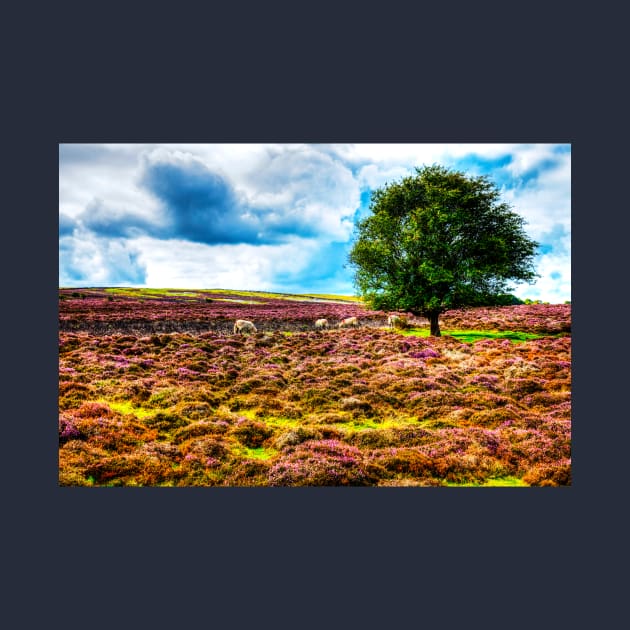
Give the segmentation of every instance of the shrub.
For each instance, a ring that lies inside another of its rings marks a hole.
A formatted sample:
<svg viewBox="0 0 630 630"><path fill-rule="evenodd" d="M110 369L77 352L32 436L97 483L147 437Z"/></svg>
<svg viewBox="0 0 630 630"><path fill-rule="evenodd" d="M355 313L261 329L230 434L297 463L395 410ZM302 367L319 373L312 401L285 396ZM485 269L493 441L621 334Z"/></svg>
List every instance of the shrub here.
<svg viewBox="0 0 630 630"><path fill-rule="evenodd" d="M281 434L275 441L274 445L276 448L281 450L286 448L295 446L307 440L318 440L322 439L322 434L316 430L299 426L297 428Z"/></svg>
<svg viewBox="0 0 630 630"><path fill-rule="evenodd" d="M244 446L251 448L258 448L273 435L273 431L263 423L252 421L245 419L240 419L230 431L230 434L235 436Z"/></svg>
<svg viewBox="0 0 630 630"><path fill-rule="evenodd" d="M557 462L536 465L527 470L522 479L526 483L533 486L570 486L572 481L571 466L571 461L567 459Z"/></svg>
<svg viewBox="0 0 630 630"><path fill-rule="evenodd" d="M260 460L251 460L247 459L235 463L228 474L224 477L223 484L231 487L268 486L268 477L271 466L268 462Z"/></svg>
<svg viewBox="0 0 630 630"><path fill-rule="evenodd" d="M181 394L180 389L173 387L169 387L160 390L153 393L146 402L146 407L159 408L166 408L174 405L179 401Z"/></svg>
<svg viewBox="0 0 630 630"><path fill-rule="evenodd" d="M127 400L135 404L139 405L149 399L151 395L151 387L140 381L132 382L123 389L124 397Z"/></svg>
<svg viewBox="0 0 630 630"><path fill-rule="evenodd" d="M400 447L402 448L391 448L377 454L376 461L386 470L392 473L398 474L411 475L418 477L432 476L434 471L434 463L431 457L414 448Z"/></svg>
<svg viewBox="0 0 630 630"><path fill-rule="evenodd" d="M62 381L59 385L59 396L58 405L61 410L67 410L78 406L84 401L94 397L95 391L92 386L72 381Z"/></svg>
<svg viewBox="0 0 630 630"><path fill-rule="evenodd" d="M394 322L394 328L404 330L410 328L411 326L407 317L408 316L402 315L398 315L396 320Z"/></svg>
<svg viewBox="0 0 630 630"><path fill-rule="evenodd" d="M213 414L213 409L207 402L201 401L196 401L192 402L187 402L181 403L176 406L177 413L186 419L194 421L211 417Z"/></svg>
<svg viewBox="0 0 630 630"><path fill-rule="evenodd" d="M155 486L171 482L173 477L173 469L169 459L144 452L138 452L129 454L116 454L92 463L86 467L85 472L88 477L94 480L94 484L113 486L139 486L150 485Z"/></svg>
<svg viewBox="0 0 630 630"><path fill-rule="evenodd" d="M467 424L487 428L495 428L507 422L515 422L520 418L515 412L508 408L502 407L498 408L494 408L486 409L474 412L467 420Z"/></svg>
<svg viewBox="0 0 630 630"><path fill-rule="evenodd" d="M351 422L353 419L353 414L348 411L333 411L331 412L326 412L312 413L308 415L309 422L319 425L331 425Z"/></svg>
<svg viewBox="0 0 630 630"><path fill-rule="evenodd" d="M519 378L509 381L508 386L509 391L514 395L520 396L542 391L544 390L544 386L539 379L527 378Z"/></svg>
<svg viewBox="0 0 630 630"><path fill-rule="evenodd" d="M480 483L491 477L499 477L511 473L513 470L501 462L494 458L473 453L466 453L462 454L449 454L435 459L433 464L435 476L451 483L461 484L472 483Z"/></svg>
<svg viewBox="0 0 630 630"><path fill-rule="evenodd" d="M335 440L309 440L298 445L284 458L269 469L268 484L272 486L338 486L343 485L356 486L373 485L378 481L377 468L371 466L365 462L359 449Z"/></svg>
<svg viewBox="0 0 630 630"><path fill-rule="evenodd" d="M59 425L58 429L59 437L59 443L63 444L71 440L80 439L85 437L78 429L73 418L63 415L59 415Z"/></svg>
<svg viewBox="0 0 630 630"><path fill-rule="evenodd" d="M192 438L208 435L219 435L223 434L228 430L225 421L220 420L216 421L206 420L200 420L177 429L173 435L172 442L178 444Z"/></svg>
<svg viewBox="0 0 630 630"><path fill-rule="evenodd" d="M220 460L224 459L228 456L230 452L228 447L224 441L214 436L205 436L198 439L194 439L184 443L180 448L183 455L192 455L205 464L209 458Z"/></svg>
<svg viewBox="0 0 630 630"><path fill-rule="evenodd" d="M434 441L438 438L433 432L429 431L424 428L416 426L411 426L407 427L395 427L384 430L391 444L395 446L415 446Z"/></svg>
<svg viewBox="0 0 630 630"><path fill-rule="evenodd" d="M173 430L185 426L190 423L184 418L177 414L166 411L158 411L155 415L145 418L144 422L148 427L156 429L161 433L174 431Z"/></svg>
<svg viewBox="0 0 630 630"><path fill-rule="evenodd" d="M77 418L87 419L104 418L110 418L115 415L114 411L108 406L104 404L93 402L84 402L78 409L74 410L73 415Z"/></svg>
<svg viewBox="0 0 630 630"><path fill-rule="evenodd" d="M342 410L349 411L355 416L362 416L371 417L375 415L375 410L369 402L351 396L341 399L340 403L340 407Z"/></svg>
<svg viewBox="0 0 630 630"><path fill-rule="evenodd" d="M156 440L158 432L134 420L128 420L134 416L125 417L127 418L99 416L99 417L80 418L76 420L76 427L86 438L92 446L96 446L106 450L122 453L128 453L144 442Z"/></svg>
<svg viewBox="0 0 630 630"><path fill-rule="evenodd" d="M344 441L360 448L381 448L392 444L392 437L390 433L382 430L368 429L352 432L346 437Z"/></svg>
<svg viewBox="0 0 630 630"><path fill-rule="evenodd" d="M274 397L263 396L259 397L256 397L256 408L255 415L258 417L265 417L269 415L283 415L282 411L284 408L283 402Z"/></svg>

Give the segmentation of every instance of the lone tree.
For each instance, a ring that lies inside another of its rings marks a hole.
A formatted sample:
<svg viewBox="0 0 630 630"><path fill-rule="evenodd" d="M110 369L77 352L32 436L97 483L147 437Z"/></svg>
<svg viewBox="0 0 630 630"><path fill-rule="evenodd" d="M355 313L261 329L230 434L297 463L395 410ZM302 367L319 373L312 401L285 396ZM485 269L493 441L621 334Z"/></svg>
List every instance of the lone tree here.
<svg viewBox="0 0 630 630"><path fill-rule="evenodd" d="M370 214L356 223L356 239L349 255L350 265L355 268L355 284L364 301L373 309L406 311L429 319L431 336L440 336L439 315L447 309L460 307L499 304L509 289L508 280L532 282L537 275L534 270L533 259L538 245L523 232L524 219L500 201L498 187L485 177L468 177L460 172L434 165L415 169L416 175L373 191L371 198Z"/></svg>

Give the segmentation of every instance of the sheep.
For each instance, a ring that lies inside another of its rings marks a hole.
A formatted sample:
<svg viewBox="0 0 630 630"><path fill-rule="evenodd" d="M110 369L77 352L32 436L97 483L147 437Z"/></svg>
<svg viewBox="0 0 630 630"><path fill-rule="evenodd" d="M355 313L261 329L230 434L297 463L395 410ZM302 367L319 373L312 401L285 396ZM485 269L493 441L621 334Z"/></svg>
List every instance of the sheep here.
<svg viewBox="0 0 630 630"><path fill-rule="evenodd" d="M322 318L315 321L315 327L318 329L325 329L329 328L329 324L327 319Z"/></svg>
<svg viewBox="0 0 630 630"><path fill-rule="evenodd" d="M257 329L252 322L245 320L239 320L241 319L235 321L234 328L234 334L240 333L251 332L257 332Z"/></svg>
<svg viewBox="0 0 630 630"><path fill-rule="evenodd" d="M339 322L338 327L341 328L351 326L357 327L359 324L357 317L349 317Z"/></svg>
<svg viewBox="0 0 630 630"><path fill-rule="evenodd" d="M393 328L400 325L402 323L402 319L399 315L390 314L387 319L387 323L390 328Z"/></svg>

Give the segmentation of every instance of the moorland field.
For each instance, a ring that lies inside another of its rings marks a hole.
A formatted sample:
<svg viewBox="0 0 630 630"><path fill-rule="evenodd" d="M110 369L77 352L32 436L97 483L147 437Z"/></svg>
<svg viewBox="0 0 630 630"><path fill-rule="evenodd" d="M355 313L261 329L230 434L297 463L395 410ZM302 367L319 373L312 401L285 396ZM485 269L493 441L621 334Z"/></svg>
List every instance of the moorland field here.
<svg viewBox="0 0 630 630"><path fill-rule="evenodd" d="M356 299L325 295L299 296L246 291L88 288L59 290L59 485L66 486L563 486L571 485L571 305L533 304L448 311L439 318L443 337L428 337L428 321L411 318L406 329L387 329L387 314L368 310ZM235 319L254 321L258 332L244 336L232 333ZM354 315L360 327L336 329L337 321ZM318 318L328 318L332 328L320 331L313 325Z"/></svg>

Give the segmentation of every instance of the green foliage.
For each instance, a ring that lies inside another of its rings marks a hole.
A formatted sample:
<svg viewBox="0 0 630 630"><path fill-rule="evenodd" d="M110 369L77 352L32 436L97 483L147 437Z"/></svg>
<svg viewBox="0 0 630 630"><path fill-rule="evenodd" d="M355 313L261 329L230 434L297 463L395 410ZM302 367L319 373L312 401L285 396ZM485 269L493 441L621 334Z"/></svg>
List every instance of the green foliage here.
<svg viewBox="0 0 630 630"><path fill-rule="evenodd" d="M507 293L509 281L532 281L536 276L532 264L537 245L523 231L524 219L500 201L498 188L485 177L467 177L462 173L436 165L416 170L416 174L372 192L370 214L356 223L356 238L349 256L349 262L355 269L355 283L360 294L370 308L411 313L429 318L432 324L432 334L440 335L437 317L445 310L465 306L513 303L517 299Z"/></svg>
<svg viewBox="0 0 630 630"><path fill-rule="evenodd" d="M525 302L517 297L511 294L506 293L493 296L489 296L487 306L509 306L525 304Z"/></svg>

